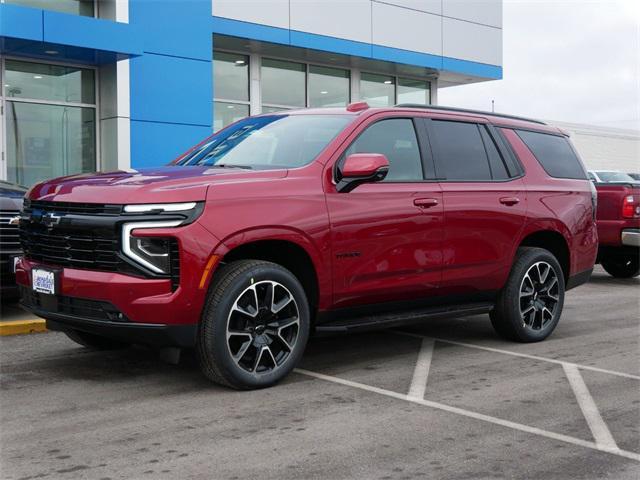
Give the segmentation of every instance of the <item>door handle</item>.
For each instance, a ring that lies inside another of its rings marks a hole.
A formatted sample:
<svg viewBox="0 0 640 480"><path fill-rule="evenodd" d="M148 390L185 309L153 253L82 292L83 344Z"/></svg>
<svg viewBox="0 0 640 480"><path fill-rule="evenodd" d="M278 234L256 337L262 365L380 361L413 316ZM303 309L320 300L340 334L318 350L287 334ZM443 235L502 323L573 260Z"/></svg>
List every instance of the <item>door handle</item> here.
<svg viewBox="0 0 640 480"><path fill-rule="evenodd" d="M438 205L438 200L434 198L416 198L418 199L414 199L414 205L420 208L428 208L433 207Z"/></svg>
<svg viewBox="0 0 640 480"><path fill-rule="evenodd" d="M511 206L518 204L520 202L519 198L515 197L503 197L499 199L500 203L504 205Z"/></svg>

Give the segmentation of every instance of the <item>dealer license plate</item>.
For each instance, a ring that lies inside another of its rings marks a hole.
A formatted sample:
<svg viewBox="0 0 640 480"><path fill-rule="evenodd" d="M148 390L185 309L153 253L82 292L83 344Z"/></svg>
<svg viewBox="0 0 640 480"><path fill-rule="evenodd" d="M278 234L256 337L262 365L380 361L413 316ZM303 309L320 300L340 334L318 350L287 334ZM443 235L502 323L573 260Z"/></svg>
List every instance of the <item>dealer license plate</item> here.
<svg viewBox="0 0 640 480"><path fill-rule="evenodd" d="M32 287L34 291L51 295L55 294L55 273L52 271L35 268L32 271Z"/></svg>

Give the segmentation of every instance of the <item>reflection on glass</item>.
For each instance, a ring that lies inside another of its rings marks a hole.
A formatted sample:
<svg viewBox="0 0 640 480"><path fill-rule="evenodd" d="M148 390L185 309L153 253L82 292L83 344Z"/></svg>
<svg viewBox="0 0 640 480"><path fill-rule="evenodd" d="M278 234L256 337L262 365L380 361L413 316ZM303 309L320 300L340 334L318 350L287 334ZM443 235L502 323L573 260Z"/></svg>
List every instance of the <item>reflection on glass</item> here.
<svg viewBox="0 0 640 480"><path fill-rule="evenodd" d="M5 0L5 3L42 9L56 11L64 13L94 17L94 0Z"/></svg>
<svg viewBox="0 0 640 480"><path fill-rule="evenodd" d="M76 67L52 65L11 60L6 60L6 69L4 81L4 92L7 97L37 99L59 102L75 102L91 104L95 103L94 71L90 69L84 69Z"/></svg>
<svg viewBox="0 0 640 480"><path fill-rule="evenodd" d="M261 113L275 113L290 110L290 108L278 107L264 106L263 104L261 111Z"/></svg>
<svg viewBox="0 0 640 480"><path fill-rule="evenodd" d="M398 90L397 94L398 98L398 103L428 104L430 103L429 84L427 81L398 78Z"/></svg>
<svg viewBox="0 0 640 480"><path fill-rule="evenodd" d="M309 68L309 107L337 107L346 106L349 102L349 86L350 78L349 71L347 70L311 65Z"/></svg>
<svg viewBox="0 0 640 480"><path fill-rule="evenodd" d="M249 60L247 56L237 54L221 52L214 52L213 57L214 89L214 98L230 100L249 101Z"/></svg>
<svg viewBox="0 0 640 480"><path fill-rule="evenodd" d="M262 102L265 104L270 104L297 107L304 107L306 102L305 81L306 69L304 64L270 59L263 59L261 72L262 88Z"/></svg>
<svg viewBox="0 0 640 480"><path fill-rule="evenodd" d="M6 106L7 175L10 182L26 185L30 185L45 179L75 173L96 171L95 109L89 108L57 106L7 101Z"/></svg>
<svg viewBox="0 0 640 480"><path fill-rule="evenodd" d="M213 130L216 132L224 127L249 115L249 106L244 104L236 104L224 102L216 102L214 104L214 119Z"/></svg>
<svg viewBox="0 0 640 480"><path fill-rule="evenodd" d="M361 99L366 102L371 106L377 107L392 106L395 102L395 78L392 76L388 76L363 72L361 75L360 92Z"/></svg>

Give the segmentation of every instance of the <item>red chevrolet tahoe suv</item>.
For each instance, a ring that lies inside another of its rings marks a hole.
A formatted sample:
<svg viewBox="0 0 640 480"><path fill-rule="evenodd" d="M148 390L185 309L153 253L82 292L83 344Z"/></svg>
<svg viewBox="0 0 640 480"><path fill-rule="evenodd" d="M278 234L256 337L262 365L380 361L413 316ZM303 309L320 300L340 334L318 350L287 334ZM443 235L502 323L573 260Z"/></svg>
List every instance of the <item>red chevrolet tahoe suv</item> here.
<svg viewBox="0 0 640 480"><path fill-rule="evenodd" d="M66 177L41 183L30 189L19 223L24 255L16 266L23 305L81 344L102 349L137 342L163 347L195 347L204 373L209 379L240 389L270 386L287 375L301 358L310 333L347 331L399 325L439 317L488 313L497 332L513 341L541 341L553 331L561 316L565 291L589 280L597 253L594 190L566 134L542 122L479 112L407 105L390 108L369 108L365 102L340 109L305 110L248 117L216 133L166 167Z"/></svg>

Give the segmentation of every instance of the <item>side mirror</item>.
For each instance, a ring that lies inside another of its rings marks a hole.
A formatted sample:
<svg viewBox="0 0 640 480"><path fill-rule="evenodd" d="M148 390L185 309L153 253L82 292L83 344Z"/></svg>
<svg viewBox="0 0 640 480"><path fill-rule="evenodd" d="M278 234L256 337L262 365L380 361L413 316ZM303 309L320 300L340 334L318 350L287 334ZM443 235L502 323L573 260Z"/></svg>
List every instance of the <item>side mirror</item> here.
<svg viewBox="0 0 640 480"><path fill-rule="evenodd" d="M377 182L382 181L387 175L389 168L389 162L385 155L373 153L360 153L358 154L352 154L347 157L340 171L341 177L336 186L338 192L347 193L351 191L361 184Z"/></svg>

